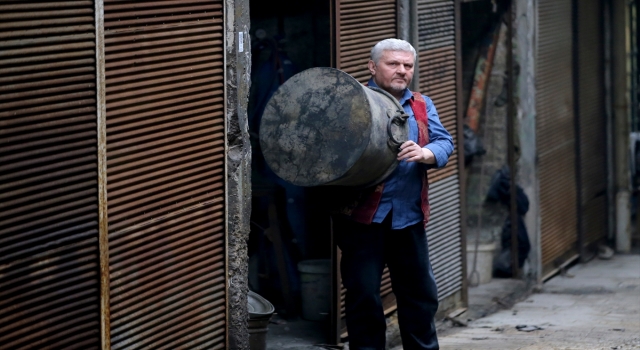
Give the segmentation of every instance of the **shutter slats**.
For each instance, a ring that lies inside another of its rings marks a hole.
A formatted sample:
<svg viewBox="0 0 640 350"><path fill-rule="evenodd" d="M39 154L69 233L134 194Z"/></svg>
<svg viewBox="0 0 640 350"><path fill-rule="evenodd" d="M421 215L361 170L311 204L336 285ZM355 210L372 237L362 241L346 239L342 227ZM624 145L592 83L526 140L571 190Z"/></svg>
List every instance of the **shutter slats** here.
<svg viewBox="0 0 640 350"><path fill-rule="evenodd" d="M0 48L0 141L0 286L0 348L67 348L90 349L99 347L98 261L96 124L95 105L95 50L94 5L92 1L20 3L0 5Z"/></svg>
<svg viewBox="0 0 640 350"><path fill-rule="evenodd" d="M222 88L223 83L220 77L212 76L214 77L206 77L198 79L179 81L174 81L173 83L169 83L169 79L160 79L160 85L151 86L146 88L137 88L136 94L133 96L124 91L120 94L112 93L114 101L120 99L120 101L109 104L108 107L115 109L119 107L128 106L134 104L129 100L133 97L137 97L135 102L152 102L152 101L169 97L173 94L186 94L191 92L195 92L202 88L200 85L209 85L218 88ZM135 85L131 83L131 88L135 87Z"/></svg>
<svg viewBox="0 0 640 350"><path fill-rule="evenodd" d="M581 196L580 211L584 236L584 244L589 245L603 239L607 233L607 200L606 193L607 187L606 162L606 152L600 141L605 139L606 123L604 104L604 80L601 73L603 62L603 54L602 23L600 19L602 10L600 2L592 0L579 2L577 6L578 26L578 65L579 73L577 79L579 110L580 114L578 120L580 133L578 136L580 144L580 155Z"/></svg>
<svg viewBox="0 0 640 350"><path fill-rule="evenodd" d="M572 55L571 0L555 1L545 0L539 2L539 32L538 39L536 91L540 91L536 100L537 119L536 132L536 142L538 146L540 193L541 242L543 274L556 267L564 261L557 260L576 247L577 229L576 214L577 206L575 172L575 143L573 106L572 65Z"/></svg>
<svg viewBox="0 0 640 350"><path fill-rule="evenodd" d="M430 50L419 52L420 79L419 84L420 91L432 99L440 117L442 123L454 139L454 144L457 145L457 98L456 79L455 56L455 46L451 46L455 41L454 32L451 32L449 38L452 44ZM458 173L457 152L455 152L450 158L446 168L435 170L429 170L429 182L433 183Z"/></svg>
<svg viewBox="0 0 640 350"><path fill-rule="evenodd" d="M224 55L221 1L124 1L106 0L105 5L105 30L107 113L107 152L109 232L111 283L110 288L112 349L143 348L166 349L192 347L224 348L225 344L226 312L224 229Z"/></svg>
<svg viewBox="0 0 640 350"><path fill-rule="evenodd" d="M151 86L147 81L143 80L142 81L130 79L123 84L117 86L110 90L107 90L107 93L115 93L120 91ZM156 84L157 83L164 84L175 80L170 76L164 77L158 77ZM186 67L182 69L187 69L193 74L199 74L200 72L198 68L202 68L197 66L195 70L194 67L186 68ZM223 74L222 69L212 69L214 74ZM148 76L143 76L139 78L148 78ZM179 71L179 73L184 73L184 71ZM175 71L172 73L176 73Z"/></svg>
<svg viewBox="0 0 640 350"><path fill-rule="evenodd" d="M430 188L429 193L431 208L430 220L426 228L429 244L430 259L438 288L438 299L444 300L462 289L462 256L461 237L460 188L458 172L457 133L458 122L456 68L455 5L453 0L430 1L420 0L418 4L418 64L420 72L418 85L421 92L432 99L443 125L452 136L456 147L445 168L428 170Z"/></svg>
<svg viewBox="0 0 640 350"><path fill-rule="evenodd" d="M77 1L62 1L29 3L16 3L12 4L0 5L0 11L29 11L27 10L37 11L54 8L78 8L73 11L89 11L89 13L93 13L93 1L83 1L79 0ZM19 17L27 17L29 13L28 12L23 15Z"/></svg>
<svg viewBox="0 0 640 350"><path fill-rule="evenodd" d="M338 34L337 67L355 77L358 81L365 83L370 78L366 66L369 59L371 48L380 40L396 37L397 26L396 5L395 0L363 1L349 1L341 0L339 4L338 23L340 30Z"/></svg>
<svg viewBox="0 0 640 350"><path fill-rule="evenodd" d="M443 47L455 45L455 10L453 1L437 1L433 2L421 1L418 2L418 31L419 43L416 49L420 51L434 50ZM421 65L421 67L428 67L429 65ZM449 61L453 64L456 61Z"/></svg>
<svg viewBox="0 0 640 350"><path fill-rule="evenodd" d="M459 205L460 189L456 166L455 171L446 177L438 179L430 184L430 202L432 209L431 217L426 229L429 247L430 259L438 288L438 297L440 301L462 289L462 259L460 211Z"/></svg>
<svg viewBox="0 0 640 350"><path fill-rule="evenodd" d="M160 101L155 101L156 110L163 110L163 108L178 108L194 102L209 98L209 103L221 103L223 102L221 94L219 92L211 91L204 91L206 92L182 95L172 98L167 98ZM138 106L134 105L129 107L118 110L113 113L114 120L107 123L113 124L122 120L137 118L143 118L156 113L145 106Z"/></svg>

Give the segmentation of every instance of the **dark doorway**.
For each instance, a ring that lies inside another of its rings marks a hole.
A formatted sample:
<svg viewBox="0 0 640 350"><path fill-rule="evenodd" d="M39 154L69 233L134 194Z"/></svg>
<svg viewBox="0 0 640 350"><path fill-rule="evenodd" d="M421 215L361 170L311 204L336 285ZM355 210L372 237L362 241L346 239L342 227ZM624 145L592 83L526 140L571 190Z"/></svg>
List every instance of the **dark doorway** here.
<svg viewBox="0 0 640 350"><path fill-rule="evenodd" d="M326 0L314 0L303 2L288 0L265 1L250 0L252 62L251 73L252 83L249 102L249 127L252 149L252 202L251 229L249 241L249 285L251 290L261 295L274 305L276 311L269 325L267 336L268 349L296 348L327 342L329 333L331 250L329 217L320 201L321 189L296 187L280 179L270 170L261 153L259 137L259 126L264 107L278 87L295 74L309 68L330 66L330 2ZM310 296L310 282L315 289ZM326 300L326 311L322 306Z"/></svg>

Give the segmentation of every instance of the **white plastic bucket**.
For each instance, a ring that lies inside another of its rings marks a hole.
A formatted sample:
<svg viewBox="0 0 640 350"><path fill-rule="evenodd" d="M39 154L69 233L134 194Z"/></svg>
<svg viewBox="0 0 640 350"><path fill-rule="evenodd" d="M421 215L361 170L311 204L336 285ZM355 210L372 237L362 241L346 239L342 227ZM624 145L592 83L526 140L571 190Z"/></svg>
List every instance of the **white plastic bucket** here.
<svg viewBox="0 0 640 350"><path fill-rule="evenodd" d="M298 263L298 271L300 272L301 288L302 310L302 317L307 320L316 321L321 321L327 319L330 309L330 283L331 261L328 259L319 259L315 260L305 260Z"/></svg>
<svg viewBox="0 0 640 350"><path fill-rule="evenodd" d="M473 283L484 284L490 282L492 278L492 274L494 253L496 249L496 243L490 243L488 244L479 244L478 249L476 267L479 276L474 276L470 281ZM471 277L473 272L473 263L474 259L475 243L471 242L467 245L467 273L468 277Z"/></svg>

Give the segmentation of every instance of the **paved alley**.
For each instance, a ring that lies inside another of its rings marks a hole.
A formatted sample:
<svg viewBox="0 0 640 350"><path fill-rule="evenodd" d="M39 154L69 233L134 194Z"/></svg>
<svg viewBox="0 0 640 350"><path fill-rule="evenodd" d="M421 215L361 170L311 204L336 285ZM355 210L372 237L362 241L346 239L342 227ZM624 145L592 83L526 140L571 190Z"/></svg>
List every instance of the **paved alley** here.
<svg viewBox="0 0 640 350"><path fill-rule="evenodd" d="M471 322L467 328L457 328L445 333L440 338L441 350L464 349L640 349L640 255L617 255L611 260L594 260L584 265L579 264L569 270L567 276L557 276L544 284L542 292L532 295L509 310L503 310L487 317Z"/></svg>

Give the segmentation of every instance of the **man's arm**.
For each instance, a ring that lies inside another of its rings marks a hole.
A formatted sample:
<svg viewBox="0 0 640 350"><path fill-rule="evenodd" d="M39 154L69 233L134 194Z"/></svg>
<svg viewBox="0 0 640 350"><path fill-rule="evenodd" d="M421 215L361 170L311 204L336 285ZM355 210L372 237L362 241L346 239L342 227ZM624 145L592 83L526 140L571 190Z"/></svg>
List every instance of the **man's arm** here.
<svg viewBox="0 0 640 350"><path fill-rule="evenodd" d="M427 105L428 126L429 142L424 148L430 151L434 156L435 160L431 163L426 164L433 164L435 168L441 168L445 166L454 149L453 138L441 123L435 106L431 99L423 95Z"/></svg>
<svg viewBox="0 0 640 350"><path fill-rule="evenodd" d="M447 164L449 157L454 150L453 140L451 136L441 123L436 109L431 99L423 95L427 106L429 142L425 147L421 148L413 141L408 141L400 146L401 150L398 155L398 160L405 160L411 162L418 162L427 164L428 168L442 168Z"/></svg>

